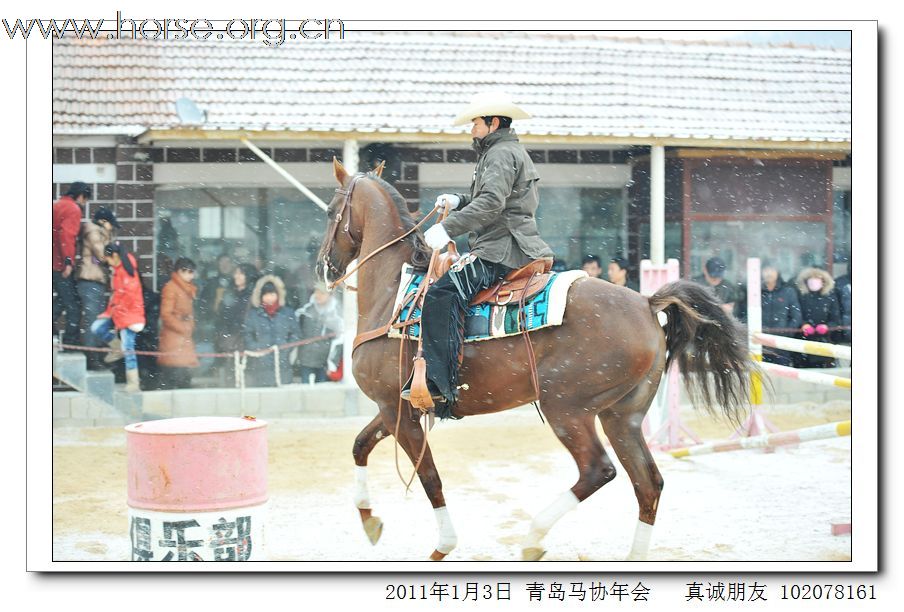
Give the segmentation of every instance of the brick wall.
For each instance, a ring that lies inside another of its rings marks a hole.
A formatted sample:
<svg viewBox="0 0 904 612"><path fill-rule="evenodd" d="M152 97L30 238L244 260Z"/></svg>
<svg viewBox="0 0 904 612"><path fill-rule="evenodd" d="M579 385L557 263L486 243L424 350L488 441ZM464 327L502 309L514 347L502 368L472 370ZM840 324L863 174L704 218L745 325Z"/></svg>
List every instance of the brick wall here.
<svg viewBox="0 0 904 612"><path fill-rule="evenodd" d="M142 273L150 276L153 270L155 250L154 243L154 163L260 163L260 159L245 147L151 147L137 144L133 139L124 138L114 146L82 147L55 147L53 153L54 164L76 164L115 165L115 182L92 184L94 196L84 212L87 220L100 205L112 209L122 225L118 237L138 258ZM453 144L446 148L422 148L415 145L380 144L361 148L361 170L371 168L382 159L390 159L383 177L392 182L406 200L411 211L420 207L419 163L452 163L475 164L477 155L471 148ZM536 164L569 163L580 164L627 163L629 153L625 150L591 149L571 150L534 148L527 150ZM267 147L262 149L278 163L305 163L330 162L334 156L342 159L342 146L322 147ZM54 183L53 196L54 201L68 189L68 183Z"/></svg>

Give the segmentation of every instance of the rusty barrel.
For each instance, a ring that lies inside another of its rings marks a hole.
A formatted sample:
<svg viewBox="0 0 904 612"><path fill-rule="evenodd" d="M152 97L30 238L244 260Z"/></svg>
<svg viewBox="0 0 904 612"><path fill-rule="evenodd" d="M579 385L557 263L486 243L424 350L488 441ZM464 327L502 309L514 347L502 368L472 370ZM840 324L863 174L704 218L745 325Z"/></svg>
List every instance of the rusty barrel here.
<svg viewBox="0 0 904 612"><path fill-rule="evenodd" d="M267 496L267 422L249 417L186 417L143 422L127 426L129 536L132 561L244 561L264 559L263 542Z"/></svg>

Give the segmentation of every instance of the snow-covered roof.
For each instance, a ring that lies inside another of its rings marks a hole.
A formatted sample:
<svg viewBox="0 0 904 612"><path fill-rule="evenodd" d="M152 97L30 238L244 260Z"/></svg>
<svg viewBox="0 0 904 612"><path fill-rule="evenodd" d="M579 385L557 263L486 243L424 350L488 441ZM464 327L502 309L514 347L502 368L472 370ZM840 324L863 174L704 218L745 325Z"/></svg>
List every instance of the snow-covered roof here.
<svg viewBox="0 0 904 612"><path fill-rule="evenodd" d="M344 40L288 42L271 48L259 41L80 41L68 38L53 42L53 121L56 134L82 134L194 128L179 121L175 100L191 98L206 115L204 130L229 130L357 133L371 137L381 134L460 135L468 129L449 125L456 112L480 89L503 89L534 117L517 123L518 133L542 136L711 139L749 141L851 142L851 50L747 45L522 33L347 32Z"/></svg>

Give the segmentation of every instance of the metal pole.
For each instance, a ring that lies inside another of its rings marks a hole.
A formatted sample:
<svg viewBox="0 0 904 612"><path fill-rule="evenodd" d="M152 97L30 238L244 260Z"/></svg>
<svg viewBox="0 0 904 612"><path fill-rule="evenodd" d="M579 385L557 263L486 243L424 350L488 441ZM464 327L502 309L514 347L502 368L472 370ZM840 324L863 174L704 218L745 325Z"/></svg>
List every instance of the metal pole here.
<svg viewBox="0 0 904 612"><path fill-rule="evenodd" d="M650 237L650 255L653 265L661 265L665 263L664 250L665 200L665 168L664 145L651 145L651 166Z"/></svg>
<svg viewBox="0 0 904 612"><path fill-rule="evenodd" d="M353 375L352 349L355 336L358 331L358 309L357 296L355 292L344 290L342 295L344 324L343 359L343 383L358 386ZM344 140L343 153L343 164L347 171L354 173L359 171L359 148L358 141L354 139ZM346 285L358 286L357 272L356 272L346 280ZM352 261L350 267L358 262Z"/></svg>
<svg viewBox="0 0 904 612"><path fill-rule="evenodd" d="M342 163L346 170L353 174L359 172L359 150L358 141L355 139L349 139L344 141L343 148L343 158Z"/></svg>
<svg viewBox="0 0 904 612"><path fill-rule="evenodd" d="M274 161L265 153L246 138L241 138L242 142L268 165L278 172L282 176L309 198L318 206L323 210L326 211L328 207L322 200Z"/></svg>

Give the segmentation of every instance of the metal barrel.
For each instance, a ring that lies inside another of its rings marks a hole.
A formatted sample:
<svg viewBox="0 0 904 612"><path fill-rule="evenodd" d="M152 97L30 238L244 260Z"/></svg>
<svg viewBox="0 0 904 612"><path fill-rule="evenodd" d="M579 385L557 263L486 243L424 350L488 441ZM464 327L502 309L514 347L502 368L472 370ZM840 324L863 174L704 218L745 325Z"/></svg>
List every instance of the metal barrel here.
<svg viewBox="0 0 904 612"><path fill-rule="evenodd" d="M243 561L264 559L263 538L267 498L267 422L249 417L187 417L135 423L126 427L128 467L127 501L129 514L132 561Z"/></svg>

